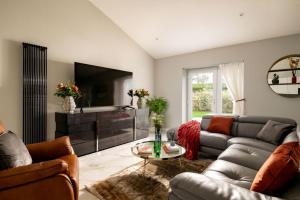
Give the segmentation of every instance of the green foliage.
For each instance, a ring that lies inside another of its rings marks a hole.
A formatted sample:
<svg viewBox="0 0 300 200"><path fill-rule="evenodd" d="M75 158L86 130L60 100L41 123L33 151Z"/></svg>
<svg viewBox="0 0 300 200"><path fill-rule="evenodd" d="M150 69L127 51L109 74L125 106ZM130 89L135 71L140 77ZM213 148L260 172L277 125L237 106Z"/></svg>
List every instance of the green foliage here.
<svg viewBox="0 0 300 200"><path fill-rule="evenodd" d="M196 111L193 111L192 113L192 117L195 118L200 118L205 115L207 115L211 112Z"/></svg>
<svg viewBox="0 0 300 200"><path fill-rule="evenodd" d="M210 90L206 88L202 91L198 91L194 92L193 97L193 112L212 112L212 95L211 90ZM232 113L233 107L233 105L231 97L227 88L225 84L225 87L222 87L222 113Z"/></svg>
<svg viewBox="0 0 300 200"><path fill-rule="evenodd" d="M199 111L206 112L210 112L212 107L212 95L210 91L204 90L206 91L200 92L198 92L194 94L193 101L193 111Z"/></svg>
<svg viewBox="0 0 300 200"><path fill-rule="evenodd" d="M166 99L162 97L152 97L154 98L147 99L146 104L149 108L151 116L151 118L155 127L157 128L161 128L164 122L164 113L165 113L168 106L168 103Z"/></svg>
<svg viewBox="0 0 300 200"><path fill-rule="evenodd" d="M162 114L166 111L168 104L167 100L165 98L161 97L154 97L146 100L146 105L149 107L150 113Z"/></svg>
<svg viewBox="0 0 300 200"><path fill-rule="evenodd" d="M222 112L225 113L232 113L233 109L233 106L232 99L228 91L229 90L223 90L222 103Z"/></svg>

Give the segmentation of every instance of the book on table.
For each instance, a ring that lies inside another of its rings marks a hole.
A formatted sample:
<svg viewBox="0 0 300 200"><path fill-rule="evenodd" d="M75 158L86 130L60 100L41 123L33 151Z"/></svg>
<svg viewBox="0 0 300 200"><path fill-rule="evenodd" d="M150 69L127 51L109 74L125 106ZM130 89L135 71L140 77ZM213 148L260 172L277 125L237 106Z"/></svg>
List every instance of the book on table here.
<svg viewBox="0 0 300 200"><path fill-rule="evenodd" d="M173 145L173 146L169 143L165 144L163 146L164 151L169 154L170 153L175 153L179 152L179 147L177 145Z"/></svg>
<svg viewBox="0 0 300 200"><path fill-rule="evenodd" d="M151 145L144 144L146 145L142 145L137 148L139 154L152 154L153 150L153 146Z"/></svg>

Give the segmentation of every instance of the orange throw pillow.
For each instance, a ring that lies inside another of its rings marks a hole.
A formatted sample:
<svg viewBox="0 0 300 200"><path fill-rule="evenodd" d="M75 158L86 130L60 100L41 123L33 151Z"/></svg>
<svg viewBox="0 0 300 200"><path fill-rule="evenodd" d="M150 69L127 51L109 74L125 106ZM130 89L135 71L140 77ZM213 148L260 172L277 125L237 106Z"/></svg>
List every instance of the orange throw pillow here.
<svg viewBox="0 0 300 200"><path fill-rule="evenodd" d="M208 127L207 131L212 132L218 133L222 133L228 135L230 135L231 129L233 122L234 119L231 117L223 117L213 116L210 121L209 127Z"/></svg>
<svg viewBox="0 0 300 200"><path fill-rule="evenodd" d="M271 195L273 195L277 193L285 187L294 177L298 172L299 165L300 159L300 147L298 142L289 142L291 143L286 143L279 146L274 151L259 170L252 184L251 189L253 191Z"/></svg>

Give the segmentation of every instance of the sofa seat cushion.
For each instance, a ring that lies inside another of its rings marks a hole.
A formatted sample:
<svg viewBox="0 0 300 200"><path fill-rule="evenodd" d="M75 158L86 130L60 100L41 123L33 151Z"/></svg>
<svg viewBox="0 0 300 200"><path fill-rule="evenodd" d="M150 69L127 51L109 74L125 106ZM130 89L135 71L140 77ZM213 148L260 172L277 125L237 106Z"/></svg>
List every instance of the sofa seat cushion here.
<svg viewBox="0 0 300 200"><path fill-rule="evenodd" d="M242 144L248 146L255 147L263 150L272 152L276 147L276 145L271 144L257 139L241 137L236 137L232 138L227 141L227 145L229 146L235 144Z"/></svg>
<svg viewBox="0 0 300 200"><path fill-rule="evenodd" d="M257 148L240 144L234 144L230 146L217 158L219 159L227 161L247 167L258 171L267 159L270 156L271 152L267 151Z"/></svg>
<svg viewBox="0 0 300 200"><path fill-rule="evenodd" d="M200 138L200 146L203 146L210 147L222 150L226 149L227 145L227 141L232 137L230 136L218 133L214 133L202 130L201 129Z"/></svg>
<svg viewBox="0 0 300 200"><path fill-rule="evenodd" d="M250 189L252 183L256 175L257 171L237 164L223 160L216 160L201 174L205 174L204 175L215 179L224 181L244 188L249 189Z"/></svg>

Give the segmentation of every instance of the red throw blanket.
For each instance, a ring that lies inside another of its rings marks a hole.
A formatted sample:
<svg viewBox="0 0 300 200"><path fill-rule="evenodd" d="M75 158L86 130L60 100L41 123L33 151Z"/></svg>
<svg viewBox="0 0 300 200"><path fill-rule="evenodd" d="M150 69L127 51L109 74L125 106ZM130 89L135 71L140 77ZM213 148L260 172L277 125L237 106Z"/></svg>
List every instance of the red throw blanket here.
<svg viewBox="0 0 300 200"><path fill-rule="evenodd" d="M190 160L194 160L198 159L198 154L200 143L200 122L193 120L191 121L190 121L181 125L178 130L177 136L177 140L179 144L186 148L186 152L185 157Z"/></svg>

